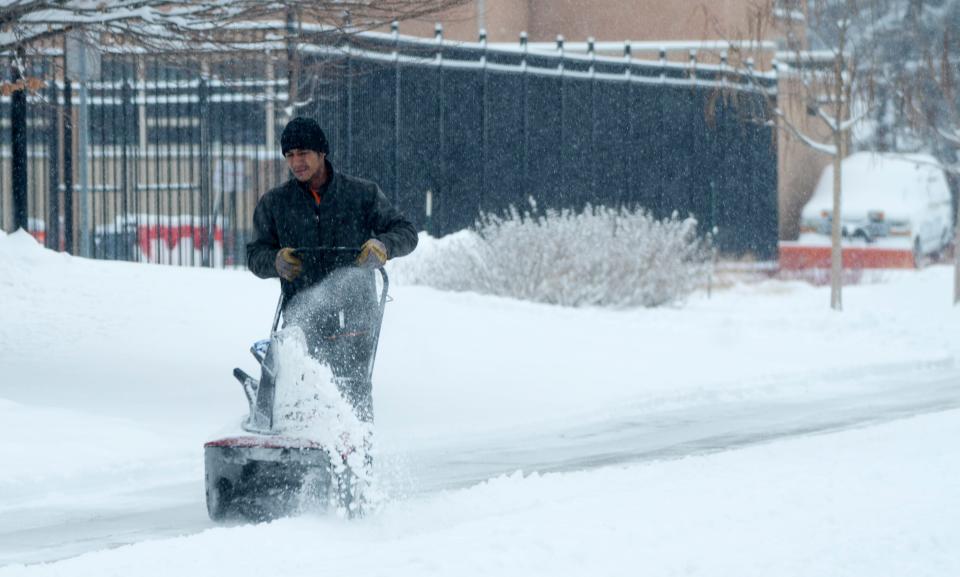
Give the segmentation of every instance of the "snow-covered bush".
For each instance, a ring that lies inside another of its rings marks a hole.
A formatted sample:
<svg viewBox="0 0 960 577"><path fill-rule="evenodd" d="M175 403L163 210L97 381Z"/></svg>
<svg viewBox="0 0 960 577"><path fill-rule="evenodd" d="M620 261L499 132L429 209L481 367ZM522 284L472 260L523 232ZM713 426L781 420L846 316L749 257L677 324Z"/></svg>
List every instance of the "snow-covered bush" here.
<svg viewBox="0 0 960 577"><path fill-rule="evenodd" d="M410 257L393 262L391 270L401 282L426 285L445 290L469 291L566 306L653 307L681 301L698 286L705 284L711 265L709 241L696 235L696 222L693 218L680 219L677 215L658 221L645 211L588 206L581 212L566 210L537 211L535 206L524 214L514 208L505 216L483 215L473 230L460 232L440 240L426 242Z"/></svg>

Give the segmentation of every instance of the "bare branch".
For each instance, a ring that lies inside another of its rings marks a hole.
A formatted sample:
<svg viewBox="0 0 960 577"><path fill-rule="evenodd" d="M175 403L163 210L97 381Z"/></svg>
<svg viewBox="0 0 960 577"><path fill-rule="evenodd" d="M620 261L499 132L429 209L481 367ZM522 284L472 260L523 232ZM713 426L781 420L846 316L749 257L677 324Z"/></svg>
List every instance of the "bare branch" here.
<svg viewBox="0 0 960 577"><path fill-rule="evenodd" d="M782 126L785 130L811 148L817 151L830 156L836 156L838 153L836 146L819 142L810 137L788 120L786 115L780 108L776 108L772 111L779 121L778 126Z"/></svg>
<svg viewBox="0 0 960 577"><path fill-rule="evenodd" d="M955 127L950 131L940 127L937 127L937 132L943 139L951 144L956 147L960 148L960 127Z"/></svg>
<svg viewBox="0 0 960 577"><path fill-rule="evenodd" d="M193 45L219 43L246 43L259 39L250 29L243 31L232 26L241 22L283 21L288 13L295 14L298 21L327 26L331 35L346 35L382 26L390 22L419 18L463 4L468 0L234 0L230 1L198 0L115 0L108 2L100 0L0 0L0 51L9 52L25 46L34 46L46 39L74 28L83 28L92 34L122 39L125 43L152 46Z"/></svg>
<svg viewBox="0 0 960 577"><path fill-rule="evenodd" d="M831 131L835 132L840 130L837 122L835 118L826 112L823 107L817 106L816 111L819 118L825 122Z"/></svg>
<svg viewBox="0 0 960 577"><path fill-rule="evenodd" d="M869 115L871 111L871 106L866 106L863 111L842 122L836 129L841 132L846 132L850 130Z"/></svg>

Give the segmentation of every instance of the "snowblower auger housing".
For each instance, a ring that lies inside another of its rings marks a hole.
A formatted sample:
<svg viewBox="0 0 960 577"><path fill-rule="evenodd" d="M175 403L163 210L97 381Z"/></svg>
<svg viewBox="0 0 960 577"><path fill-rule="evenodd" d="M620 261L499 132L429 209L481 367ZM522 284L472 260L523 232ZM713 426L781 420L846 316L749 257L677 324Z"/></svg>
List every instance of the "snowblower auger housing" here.
<svg viewBox="0 0 960 577"><path fill-rule="evenodd" d="M269 339L258 341L249 350L261 367L261 379L255 379L237 367L232 373L241 384L248 402L249 412L241 427L248 433L207 442L204 447L206 496L208 514L212 520L218 521L233 517L255 521L272 519L293 513L307 506L321 509L330 504L349 507L343 500L352 498L353 491L338 491L344 480L335 478L335 470L343 471L343 456L330 454L325 448L310 440L285 435L276 428L274 405L276 396L277 356L273 354L285 336L278 329L287 298L281 293L274 317ZM371 330L372 350L362 373L369 387L372 374L389 284L387 273L380 268L382 283ZM328 266L331 261L351 262L360 249L342 248L321 248L317 249L298 249L307 266L312 261Z"/></svg>

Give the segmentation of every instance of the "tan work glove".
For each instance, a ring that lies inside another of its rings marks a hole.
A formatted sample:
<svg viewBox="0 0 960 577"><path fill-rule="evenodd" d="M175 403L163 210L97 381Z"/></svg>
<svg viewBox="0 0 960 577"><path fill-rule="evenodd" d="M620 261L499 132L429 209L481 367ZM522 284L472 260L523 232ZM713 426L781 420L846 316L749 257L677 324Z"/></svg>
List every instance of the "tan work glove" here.
<svg viewBox="0 0 960 577"><path fill-rule="evenodd" d="M289 282L294 280L300 275L302 268L302 261L295 253L295 249L287 247L280 250L277 254L275 260L275 268L281 278Z"/></svg>
<svg viewBox="0 0 960 577"><path fill-rule="evenodd" d="M357 266L364 268L376 269L382 267L386 262L388 257L386 246L380 241L376 239L370 239L363 244L360 254L356 261Z"/></svg>

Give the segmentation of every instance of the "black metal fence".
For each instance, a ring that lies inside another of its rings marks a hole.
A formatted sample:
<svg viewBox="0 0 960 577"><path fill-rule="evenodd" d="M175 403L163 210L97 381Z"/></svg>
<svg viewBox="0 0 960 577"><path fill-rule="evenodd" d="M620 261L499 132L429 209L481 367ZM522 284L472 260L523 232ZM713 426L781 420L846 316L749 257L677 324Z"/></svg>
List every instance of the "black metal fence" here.
<svg viewBox="0 0 960 577"><path fill-rule="evenodd" d="M438 236L472 225L480 211L497 212L535 200L539 208L581 208L586 204L643 206L659 216L694 214L704 230L716 230L721 251L775 257L777 234L777 152L774 131L759 121L766 99L775 98L775 78L746 77L729 67L642 61L591 54L547 53L407 38L366 33L347 44L302 43L295 75L286 60L245 53L192 58L105 53L99 79L86 83L83 107L78 84L56 79L57 58L29 60L28 75L48 79L44 88L28 96L28 228L49 246L95 257L207 266L242 264L258 196L287 177L277 143L283 124L292 115L313 115L327 131L333 164L340 170L376 181L419 226ZM11 227L10 98L0 99L0 117L5 122L0 149L0 215L7 230ZM80 143L78 122L86 118L86 147Z"/></svg>

